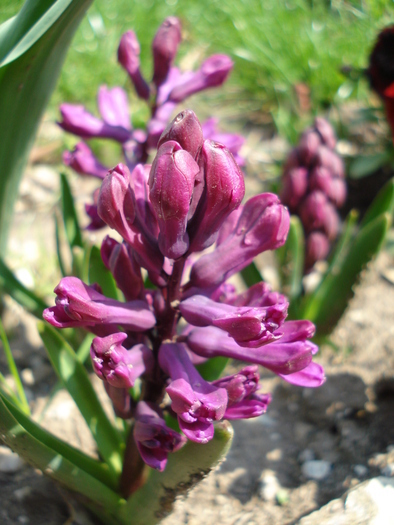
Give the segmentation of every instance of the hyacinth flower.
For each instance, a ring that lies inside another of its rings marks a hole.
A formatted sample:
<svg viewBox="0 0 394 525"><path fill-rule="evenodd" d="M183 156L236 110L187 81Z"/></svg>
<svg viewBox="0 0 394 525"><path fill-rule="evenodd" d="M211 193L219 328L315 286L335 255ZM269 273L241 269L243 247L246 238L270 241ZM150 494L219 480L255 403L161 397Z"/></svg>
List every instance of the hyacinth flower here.
<svg viewBox="0 0 394 525"><path fill-rule="evenodd" d="M367 74L372 89L377 93L384 103L388 122L391 128L394 141L394 71L393 67L394 59L394 24L382 30L379 34L369 59L369 66L367 70Z"/></svg>
<svg viewBox="0 0 394 525"><path fill-rule="evenodd" d="M64 278L56 289L56 306L45 310L45 318L56 327L81 326L97 334L90 348L94 371L102 381L118 416L131 421L131 435L126 448L122 479L122 492L129 495L143 478L138 460L160 471L164 469L170 453L175 453L185 442L208 443L214 438L216 424L222 420L257 417L265 413L271 399L270 394L262 393L257 365L264 366L289 383L315 388L324 382L324 370L312 360L318 349L310 340L314 334L314 325L308 321L286 321L288 300L261 281L240 294L227 279L247 266L257 254L283 246L289 229L289 213L276 196L268 193L258 195L242 203L245 191L241 172L232 155L225 146L203 138L201 125L191 110L177 116L160 138L158 152L151 166L137 166L132 172L124 165L118 165L104 177L98 199L98 212L102 220L122 237L122 243L106 236L101 247L102 260L125 297L125 303L105 298L94 285L89 286L74 278ZM207 361L212 357L227 357L250 364L234 375L212 381L204 378L196 368L198 362ZM132 398L128 390L138 379L140 395ZM166 422L170 416L176 420L179 426L179 431L171 430ZM146 272L150 276L149 288L145 279Z"/></svg>
<svg viewBox="0 0 394 525"><path fill-rule="evenodd" d="M330 124L322 118L316 118L313 126L305 131L301 137L298 146L291 151L285 165L282 181L281 201L289 207L290 212L300 217L306 236L305 245L305 273L309 272L317 261L326 259L329 253L333 241L337 238L340 227L340 219L337 211L345 202L347 194L343 162L335 151L336 139L334 132Z"/></svg>
<svg viewBox="0 0 394 525"><path fill-rule="evenodd" d="M152 78L150 82L144 78L140 68L140 47L136 34L130 30L122 35L118 49L118 61L127 73L138 97L149 105L150 117L145 130L132 128L126 91L120 87L110 89L106 86L99 87L97 103L101 118L95 116L87 111L82 105L62 104L60 110L62 118L59 124L64 130L85 139L98 138L114 140L121 144L124 158L123 163L132 171L138 164L147 162L149 156L158 146L159 139L171 120L177 104L194 94L207 89L221 86L227 79L233 67L233 61L226 55L214 55L206 59L197 71L181 72L174 64L181 38L181 23L176 17L168 17L160 26L152 42L153 68ZM73 152L64 152L63 162L81 175L103 178L110 169L101 164L85 142L79 142ZM209 119L203 129L205 137L226 145L236 158L238 164L243 165L244 161L239 152L245 140L239 135L217 132L217 122L213 119ZM86 210L91 221L87 229L94 230L105 226L105 222L100 219L95 209L97 203L87 205ZM188 133L184 136L192 137L192 133ZM192 152L193 158L198 153Z"/></svg>

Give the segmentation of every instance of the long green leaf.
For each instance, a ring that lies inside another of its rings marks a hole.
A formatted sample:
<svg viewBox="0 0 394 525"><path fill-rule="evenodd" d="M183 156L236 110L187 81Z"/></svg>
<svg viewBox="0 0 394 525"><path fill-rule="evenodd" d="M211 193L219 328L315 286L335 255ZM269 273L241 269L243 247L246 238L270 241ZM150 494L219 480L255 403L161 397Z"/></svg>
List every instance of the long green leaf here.
<svg viewBox="0 0 394 525"><path fill-rule="evenodd" d="M19 404L21 408L25 414L30 414L29 405L26 396L19 373L14 359L11 350L5 330L2 322L0 318L0 337L3 345L3 349L6 357L8 367L11 374L15 383L17 394L18 394Z"/></svg>
<svg viewBox="0 0 394 525"><path fill-rule="evenodd" d="M29 432L17 418L15 410L11 413L4 401L0 396L0 432L2 439L12 450L16 452L33 466L41 470L47 475L59 482L65 487L87 498L86 503L93 502L104 523L107 517L109 524L125 502L117 494L95 477L83 470L45 443L40 441Z"/></svg>
<svg viewBox="0 0 394 525"><path fill-rule="evenodd" d="M369 207L361 223L361 226L365 226L372 221L378 216L383 213L388 213L393 214L394 208L394 177L385 184L373 201Z"/></svg>
<svg viewBox="0 0 394 525"><path fill-rule="evenodd" d="M42 320L42 311L49 306L43 300L33 292L25 287L15 276L6 264L0 258L0 282L2 289L6 292L27 310L38 318Z"/></svg>
<svg viewBox="0 0 394 525"><path fill-rule="evenodd" d="M28 432L39 441L61 455L72 463L86 472L107 485L114 490L117 490L118 478L113 476L107 465L89 456L50 433L25 414L17 407L14 405L0 392L0 396L9 411Z"/></svg>
<svg viewBox="0 0 394 525"><path fill-rule="evenodd" d="M66 235L71 253L74 247L83 247L81 232L74 204L74 201L70 187L65 174L61 173L60 177L61 179L61 194L62 212Z"/></svg>
<svg viewBox="0 0 394 525"><path fill-rule="evenodd" d="M89 283L92 284L96 283L100 285L104 295L111 298L116 299L121 299L118 295L118 290L114 279L110 271L106 267L103 262L101 257L99 247L93 246L90 251L89 266Z"/></svg>
<svg viewBox="0 0 394 525"><path fill-rule="evenodd" d="M57 374L74 400L86 422L96 442L100 454L108 464L115 474L119 474L122 467L122 441L118 432L110 422L95 392L84 367L73 350L55 329L41 321L38 328L52 364Z"/></svg>
<svg viewBox="0 0 394 525"><path fill-rule="evenodd" d="M353 286L359 274L366 264L379 252L391 223L391 216L383 213L361 229L343 256L339 257L336 263L326 274L320 285L307 304L302 316L316 323L318 336L323 336L329 334L344 312L353 293Z"/></svg>
<svg viewBox="0 0 394 525"><path fill-rule="evenodd" d="M29 49L56 21L70 4L72 0L30 0L25 3L18 15L0 25L0 67L5 65L16 59Z"/></svg>
<svg viewBox="0 0 394 525"><path fill-rule="evenodd" d="M189 490L212 470L224 457L230 447L233 434L231 425L225 421L216 426L214 438L206 444L197 444L189 441L181 450L173 454L169 454L167 466L164 472L151 471L148 482L130 497L125 507L121 509L119 514L120 524L129 525L154 525L159 522L170 512L176 496ZM130 516L134 517L131 521Z"/></svg>
<svg viewBox="0 0 394 525"><path fill-rule="evenodd" d="M46 105L54 88L70 43L74 33L92 0L27 0L20 14L0 30L0 55L7 64L0 68L0 164L1 168L0 179L0 252L4 254L6 246L13 208L17 195L19 184L37 128ZM22 44L21 40L30 28L36 27L36 33L30 33L30 40ZM50 8L56 10L48 13ZM22 45L18 49L18 41Z"/></svg>
<svg viewBox="0 0 394 525"><path fill-rule="evenodd" d="M284 246L277 250L277 256L280 262L280 269L282 285L282 291L292 300L298 299L302 292L302 280L304 268L304 264L305 242L303 228L301 221L297 216L293 215L290 220L290 225L288 237Z"/></svg>

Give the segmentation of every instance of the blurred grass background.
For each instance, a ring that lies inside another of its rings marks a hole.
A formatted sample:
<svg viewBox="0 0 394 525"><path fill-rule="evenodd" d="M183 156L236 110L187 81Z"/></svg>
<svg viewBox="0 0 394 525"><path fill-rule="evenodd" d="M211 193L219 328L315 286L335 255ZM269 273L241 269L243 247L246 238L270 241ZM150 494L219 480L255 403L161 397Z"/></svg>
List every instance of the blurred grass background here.
<svg viewBox="0 0 394 525"><path fill-rule="evenodd" d="M231 55L236 64L230 80L223 88L198 96L203 98L208 116L210 108L223 106L229 119L260 124L274 124L279 133L291 142L295 141L299 132L314 115L348 100L366 101L370 95L368 85L362 73L367 64L369 52L380 29L394 21L394 0L233 0L227 3L220 0L168 0L164 1L144 0L95 0L79 29L72 45L56 91L53 95L49 110L56 114L58 105L63 101L84 103L90 110L95 111L96 90L100 84L129 86L126 75L116 62L116 54L119 38L124 31L132 29L136 32L141 45L142 70L148 79L151 75L151 41L158 27L166 16L177 15L182 21L184 40L180 47L177 63L188 68L197 66L209 54L222 52ZM23 0L2 0L0 22L15 14L23 4ZM144 105L132 98L133 121L136 125L147 117ZM302 108L302 96L310 107Z"/></svg>

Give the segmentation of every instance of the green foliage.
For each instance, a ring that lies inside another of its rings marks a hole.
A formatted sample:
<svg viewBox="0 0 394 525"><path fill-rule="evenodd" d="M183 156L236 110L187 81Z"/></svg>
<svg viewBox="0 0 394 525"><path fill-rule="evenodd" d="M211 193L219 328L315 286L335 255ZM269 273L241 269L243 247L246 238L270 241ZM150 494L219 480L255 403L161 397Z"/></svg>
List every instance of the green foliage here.
<svg viewBox="0 0 394 525"><path fill-rule="evenodd" d="M40 334L45 346L52 364L59 378L74 400L87 423L101 455L107 463L114 475L119 475L122 467L122 441L118 432L109 420L93 388L87 373L84 367L73 350L62 336L54 328L42 322L38 326Z"/></svg>
<svg viewBox="0 0 394 525"><path fill-rule="evenodd" d="M0 71L0 164L3 168L0 179L0 250L4 253L14 204L23 170L41 117L53 90L69 45L76 28L92 0L56 0L41 2L27 0L18 16L0 26L0 58L4 60Z"/></svg>

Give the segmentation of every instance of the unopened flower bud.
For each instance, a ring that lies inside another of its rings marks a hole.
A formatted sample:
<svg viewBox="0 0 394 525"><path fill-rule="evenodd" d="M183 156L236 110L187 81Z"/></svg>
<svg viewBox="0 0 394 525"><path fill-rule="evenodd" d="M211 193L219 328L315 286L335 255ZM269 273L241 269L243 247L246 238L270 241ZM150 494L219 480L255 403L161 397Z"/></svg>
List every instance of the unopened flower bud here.
<svg viewBox="0 0 394 525"><path fill-rule="evenodd" d="M168 141L175 141L195 159L200 151L203 143L203 134L201 125L195 114L192 110L187 109L178 114L168 125L162 134L157 145L158 149L164 143Z"/></svg>
<svg viewBox="0 0 394 525"><path fill-rule="evenodd" d="M305 267L308 271L317 261L321 260L325 260L329 252L330 248L330 243L328 238L326 234L318 231L314 231L308 235L306 240L305 255Z"/></svg>
<svg viewBox="0 0 394 525"><path fill-rule="evenodd" d="M282 189L280 197L283 204L288 205L291 211L294 211L297 207L306 193L308 188L308 170L304 167L295 167L285 172L282 182Z"/></svg>
<svg viewBox="0 0 394 525"><path fill-rule="evenodd" d="M319 147L322 143L320 135L312 129L307 129L302 135L299 142L298 148L298 152L299 158L303 165L309 165L313 160L317 153Z"/></svg>
<svg viewBox="0 0 394 525"><path fill-rule="evenodd" d="M276 249L285 243L289 227L289 214L286 208L281 205L277 195L267 193L254 196L246 202L233 232L212 252L202 256L194 265L191 270L189 287L208 288L219 285L232 275L241 270L251 262L255 256L266 250Z"/></svg>
<svg viewBox="0 0 394 525"><path fill-rule="evenodd" d="M169 100L179 103L188 97L203 90L210 88L219 86L223 84L227 78L233 66L232 60L226 55L221 55L217 54L210 57L204 61L199 70L198 70L192 74L188 74L181 78L178 84L174 87L169 96Z"/></svg>
<svg viewBox="0 0 394 525"><path fill-rule="evenodd" d="M141 297L143 286L143 282L141 274L141 269L135 260L126 243L118 243L108 236L102 241L101 252L102 258L108 268L114 277L118 287L123 293L127 301L133 300Z"/></svg>
<svg viewBox="0 0 394 525"><path fill-rule="evenodd" d="M87 139L97 137L113 139L120 142L126 142L130 137L130 132L129 130L119 126L112 126L94 116L85 109L83 105L65 104L60 105L60 110L62 117L62 121L58 123L60 127L66 131Z"/></svg>
<svg viewBox="0 0 394 525"><path fill-rule="evenodd" d="M181 28L180 21L175 17L168 17L160 26L155 36L152 44L152 48L154 64L154 68L153 81L158 88L165 80L176 55L181 38Z"/></svg>
<svg viewBox="0 0 394 525"><path fill-rule="evenodd" d="M134 85L138 96L143 99L148 100L150 95L150 90L148 85L141 73L140 68L140 62L139 58L140 52L140 48L139 43L135 34L133 31L128 31L122 35L118 49L118 62L122 65L129 75Z"/></svg>
<svg viewBox="0 0 394 525"><path fill-rule="evenodd" d="M321 138L324 145L333 150L335 149L336 143L336 138L335 133L331 125L328 121L321 117L316 117L314 123L314 127L319 134Z"/></svg>
<svg viewBox="0 0 394 525"><path fill-rule="evenodd" d="M73 151L65 151L63 154L63 160L64 164L69 166L74 170L81 175L88 175L103 179L108 172L110 170L103 165L102 165L94 155L91 149L84 142L80 142L75 146Z"/></svg>
<svg viewBox="0 0 394 525"><path fill-rule="evenodd" d="M201 152L201 163L204 176L204 189L188 226L188 230L191 240L190 251L201 251L215 242L220 228L224 221L241 203L245 193L244 178L232 155L226 147L220 144L209 140L205 140Z"/></svg>
<svg viewBox="0 0 394 525"><path fill-rule="evenodd" d="M199 167L191 155L186 151L175 141L167 141L159 149L152 165L149 181L150 198L158 220L160 230L159 239L159 247L164 256L173 259L181 257L187 250L189 246L189 238L186 230L188 213L196 176L199 172Z"/></svg>

